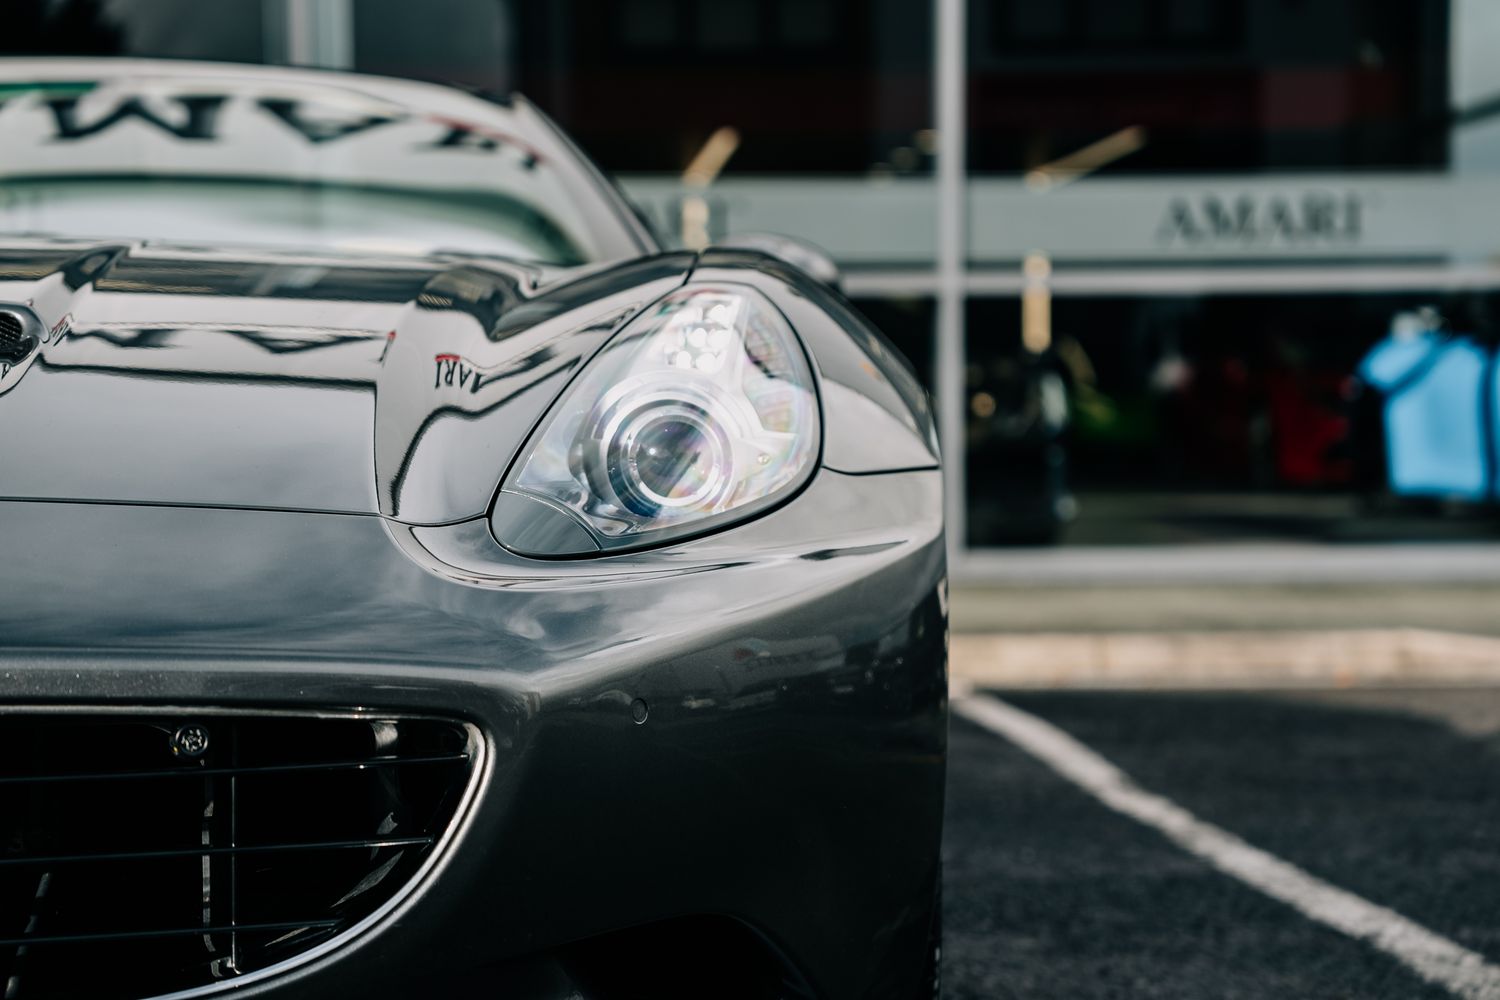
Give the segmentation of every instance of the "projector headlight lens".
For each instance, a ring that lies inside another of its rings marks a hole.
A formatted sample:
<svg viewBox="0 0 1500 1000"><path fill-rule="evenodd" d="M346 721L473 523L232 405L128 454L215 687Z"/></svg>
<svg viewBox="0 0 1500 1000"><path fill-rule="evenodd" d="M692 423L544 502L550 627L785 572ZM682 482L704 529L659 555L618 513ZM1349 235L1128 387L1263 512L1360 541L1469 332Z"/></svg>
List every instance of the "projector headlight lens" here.
<svg viewBox="0 0 1500 1000"><path fill-rule="evenodd" d="M760 293L746 286L688 286L652 305L611 340L552 410L503 489L534 497L573 516L604 550L632 547L703 530L762 510L801 485L812 472L821 442L818 407L812 374L800 344L780 312Z"/></svg>

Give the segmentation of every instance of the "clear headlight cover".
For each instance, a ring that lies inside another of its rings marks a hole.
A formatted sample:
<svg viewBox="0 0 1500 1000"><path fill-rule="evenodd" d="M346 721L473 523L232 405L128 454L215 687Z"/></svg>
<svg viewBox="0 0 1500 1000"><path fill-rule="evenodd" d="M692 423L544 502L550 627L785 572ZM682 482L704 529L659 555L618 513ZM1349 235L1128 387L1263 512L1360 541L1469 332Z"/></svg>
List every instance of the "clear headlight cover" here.
<svg viewBox="0 0 1500 1000"><path fill-rule="evenodd" d="M801 344L780 312L754 288L730 285L689 285L655 303L613 337L552 410L503 486L506 492L530 495L572 515L604 550L632 547L703 529L765 507L803 483L815 465L820 443L819 409L812 375Z"/></svg>

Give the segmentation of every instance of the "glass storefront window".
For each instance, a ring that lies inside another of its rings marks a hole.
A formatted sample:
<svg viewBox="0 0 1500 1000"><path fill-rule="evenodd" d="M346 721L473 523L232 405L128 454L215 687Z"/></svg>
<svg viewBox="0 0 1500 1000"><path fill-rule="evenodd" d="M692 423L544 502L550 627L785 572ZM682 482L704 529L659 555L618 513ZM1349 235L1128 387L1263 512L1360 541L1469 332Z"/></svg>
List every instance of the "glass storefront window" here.
<svg viewBox="0 0 1500 1000"><path fill-rule="evenodd" d="M1479 415L1484 369L1479 353L1497 343L1500 296L1484 290L1379 292L1351 291L1295 295L1235 294L1064 296L1051 301L1051 340L1041 352L1024 350L1015 301L990 297L970 302L967 375L969 541L979 546L1048 540L1041 514L1057 513L1055 536L1076 545L1189 544L1230 541L1324 542L1427 541L1496 534L1497 525L1467 477L1484 475ZM1414 436L1426 457L1436 456L1438 491L1402 496L1402 442ZM1391 354L1387 344L1394 324L1410 342L1410 360ZM1393 414L1387 405L1392 389L1411 402ZM1424 342L1425 328L1442 331L1431 344Z"/></svg>
<svg viewBox="0 0 1500 1000"><path fill-rule="evenodd" d="M514 25L505 2L474 3L469 0L355 0L352 7L354 68L363 72L412 77L447 83L456 83L495 93L505 93L514 87Z"/></svg>
<svg viewBox="0 0 1500 1000"><path fill-rule="evenodd" d="M1482 0L1412 4L1311 0L1297 4L1179 0L969 0L967 365L967 540L974 547L1059 540L1078 545L1173 544L1267 540L1328 543L1469 538L1495 533L1498 406L1493 400L1494 306L1500 287L1492 211L1500 185L1500 80L1487 53L1500 38L1500 17Z"/></svg>
<svg viewBox="0 0 1500 1000"><path fill-rule="evenodd" d="M262 0L214 0L210 4L197 0L21 0L5 4L6 25L0 36L0 55L128 55L261 63L268 57L265 41L266 18Z"/></svg>
<svg viewBox="0 0 1500 1000"><path fill-rule="evenodd" d="M1438 168L1446 161L1446 134L1440 123L1446 111L1449 13L1445 3L1353 3L1337 0L1279 3L1214 0L972 0L970 11L970 164L979 173L1020 173L1046 166L1125 128L1139 129L1146 137L1130 152L1099 166L1103 174L1228 172L1286 170Z"/></svg>
<svg viewBox="0 0 1500 1000"><path fill-rule="evenodd" d="M549 4L520 4L516 8L518 88L540 104L613 172L670 243L695 246L738 233L771 232L800 237L828 250L847 268L929 266L935 255L933 182L932 9L929 0L562 0Z"/></svg>
<svg viewBox="0 0 1500 1000"><path fill-rule="evenodd" d="M728 127L739 133L736 147L722 176L911 174L931 171L921 134L931 127L931 13L929 4L884 0L560 0L550 4L518 4L518 87L552 113L591 151L620 173L682 173L715 130Z"/></svg>

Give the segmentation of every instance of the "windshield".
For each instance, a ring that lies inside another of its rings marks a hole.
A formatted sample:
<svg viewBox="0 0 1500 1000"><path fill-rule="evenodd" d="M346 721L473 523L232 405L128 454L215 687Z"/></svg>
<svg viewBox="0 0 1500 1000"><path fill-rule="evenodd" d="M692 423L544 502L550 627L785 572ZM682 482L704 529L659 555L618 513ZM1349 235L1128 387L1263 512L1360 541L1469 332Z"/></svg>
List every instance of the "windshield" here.
<svg viewBox="0 0 1500 1000"><path fill-rule="evenodd" d="M501 105L442 87L358 76L167 64L0 60L0 233L185 243L246 244L422 254L441 251L481 254L568 265L637 254L647 247L620 199L529 104Z"/></svg>

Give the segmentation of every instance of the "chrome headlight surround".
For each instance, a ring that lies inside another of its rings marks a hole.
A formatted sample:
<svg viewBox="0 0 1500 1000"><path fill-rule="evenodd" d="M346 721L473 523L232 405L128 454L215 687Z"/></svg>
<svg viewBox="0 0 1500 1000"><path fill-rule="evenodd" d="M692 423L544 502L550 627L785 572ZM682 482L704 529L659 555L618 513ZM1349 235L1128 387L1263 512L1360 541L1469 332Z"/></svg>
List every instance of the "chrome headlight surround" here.
<svg viewBox="0 0 1500 1000"><path fill-rule="evenodd" d="M813 475L821 449L821 420L815 379L806 352L785 317L759 290L732 283L690 283L652 304L612 337L551 408L508 473L491 516L496 539L519 554L539 556L573 556L638 549L703 533L749 517L789 498Z"/></svg>

